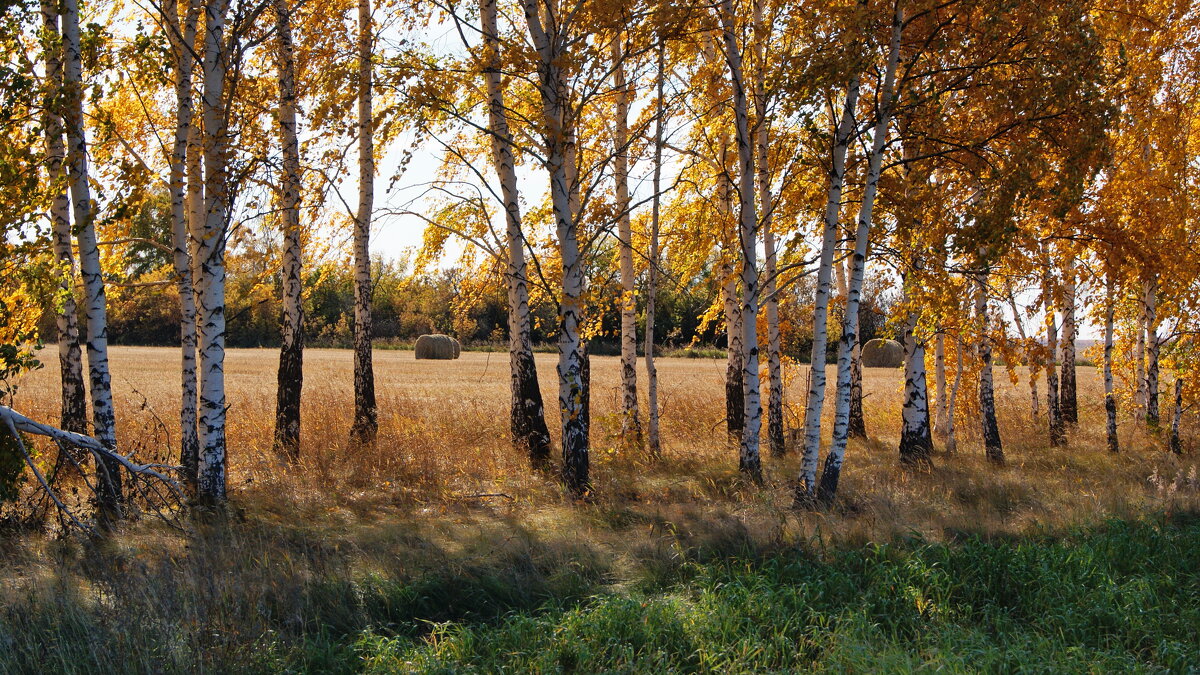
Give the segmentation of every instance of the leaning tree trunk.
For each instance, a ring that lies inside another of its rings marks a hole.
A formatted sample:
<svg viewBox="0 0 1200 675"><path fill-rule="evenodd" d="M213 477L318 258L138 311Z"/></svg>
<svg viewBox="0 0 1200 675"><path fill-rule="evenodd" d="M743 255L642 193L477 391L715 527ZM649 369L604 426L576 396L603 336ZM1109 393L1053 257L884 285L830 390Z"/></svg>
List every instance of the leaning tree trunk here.
<svg viewBox="0 0 1200 675"><path fill-rule="evenodd" d="M1106 276L1106 288L1104 322L1104 338L1103 367L1106 419L1106 434L1108 450L1114 453L1119 452L1119 445L1117 421L1117 410L1114 386L1112 360L1114 336L1114 285L1113 274L1110 270Z"/></svg>
<svg viewBox="0 0 1200 675"><path fill-rule="evenodd" d="M1064 273L1061 352L1062 356L1059 412L1064 427L1072 427L1078 424L1078 409L1075 360L1076 320L1076 303L1075 258L1071 253L1066 263Z"/></svg>
<svg viewBox="0 0 1200 675"><path fill-rule="evenodd" d="M76 274L75 260L72 248L72 230L70 220L71 202L67 193L68 185L64 165L66 154L63 138L63 123L57 103L63 82L61 41L58 10L52 0L41 0L41 11L48 47L45 53L46 77L50 88L43 111L43 124L46 141L46 162L49 179L54 194L50 212L52 226L54 255L60 267L62 307L56 315L61 394L61 428L75 433L87 434L87 402L84 382L74 289Z"/></svg>
<svg viewBox="0 0 1200 675"><path fill-rule="evenodd" d="M225 249L230 196L228 190L225 86L229 63L224 40L227 0L211 0L206 4L203 101L205 195L205 218L196 261L199 271L200 370L199 451L197 494L202 503L221 504L226 500L226 395L224 382L225 330Z"/></svg>
<svg viewBox="0 0 1200 675"><path fill-rule="evenodd" d="M756 0L753 5L754 39L756 67L754 88L757 125L755 140L758 199L760 204L765 262L765 280L762 285L768 334L767 343L769 390L767 425L768 447L773 455L780 456L786 452L784 429L784 395L781 356L781 339L777 290L777 260L776 241L773 225L774 202L770 187L771 177L768 148L770 134L767 119L767 109L765 49L770 33L763 15L763 0Z"/></svg>
<svg viewBox="0 0 1200 675"><path fill-rule="evenodd" d="M73 208L86 306L88 363L94 437L108 449L116 450L115 420L112 396L107 344L107 308L90 193L87 144L84 123L83 104L82 62L80 44L78 0L63 0L62 28L65 68L67 153ZM120 467L115 462L106 459L99 462L97 468L97 497L103 520L108 521L120 516L122 497Z"/></svg>
<svg viewBox="0 0 1200 675"><path fill-rule="evenodd" d="M733 86L735 121L738 148L740 216L739 237L741 260L742 301L741 308L743 345L745 349L742 374L744 424L739 453L739 469L756 480L761 480L760 442L762 419L757 328L757 319L759 299L759 274L757 266L758 221L755 201L754 142L750 133L747 96L744 84L741 55L734 29L734 12L732 0L723 0L722 15L726 58Z"/></svg>
<svg viewBox="0 0 1200 675"><path fill-rule="evenodd" d="M805 411L804 448L800 475L795 497L798 504L808 503L815 499L817 489L816 474L820 451L821 417L826 389L826 352L828 341L828 310L832 281L842 189L845 177L846 155L856 126L854 118L860 87L859 77L852 77L849 83L842 116L835 133L831 159L830 183L827 196L820 262L817 273L813 320L813 341L810 365L809 388Z"/></svg>
<svg viewBox="0 0 1200 675"><path fill-rule="evenodd" d="M300 154L297 134L294 49L292 35L290 10L286 0L274 0L278 54L277 59L280 98L279 119L283 164L281 180L281 212L284 240L282 266L283 296L283 315L279 366L277 373L277 400L275 434L275 448L293 458L298 457L300 444L300 424L304 342L302 292L302 258L300 223L301 183Z"/></svg>
<svg viewBox="0 0 1200 675"><path fill-rule="evenodd" d="M615 97L614 144L613 172L618 213L618 244L621 288L621 349L622 437L625 444L640 451L643 445L637 389L636 373L637 353L635 280L634 275L629 186L629 145L628 120L631 92L625 76L623 51L620 34L612 42L613 73Z"/></svg>
<svg viewBox="0 0 1200 675"><path fill-rule="evenodd" d="M574 167L568 167L568 160L575 157L572 124L568 109L568 87L563 67L562 43L557 34L548 34L541 17L541 5L535 0L523 0L523 8L530 35L538 56L538 88L542 105L542 119L547 129L545 165L549 174L551 199L562 268L562 291L559 309L558 363L560 416L562 425L563 481L574 496L584 496L589 488L589 448L585 401L588 396L584 348L580 331L583 320L583 300L584 286L583 261L579 245L576 215L577 187L567 174L575 175ZM560 26L550 9L547 24L555 32Z"/></svg>
<svg viewBox="0 0 1200 675"><path fill-rule="evenodd" d="M661 445L659 429L659 413L657 391L657 374L654 356L654 345L656 310L660 253L659 244L662 154L665 107L664 102L665 56L665 43L660 40L657 53L654 153L654 162L652 182L652 206L650 232L650 246L648 266L645 343L644 351L647 374L648 410L647 438L651 457L661 458Z"/></svg>
<svg viewBox="0 0 1200 675"><path fill-rule="evenodd" d="M868 160L868 171L859 213L841 337L839 342L834 420L831 446L823 468L817 496L819 502L828 505L835 499L849 434L853 348L858 339L860 299L863 286L873 207L877 193L888 129L891 119L895 79L900 57L900 46L903 24L902 6L897 2L893 18L887 65L879 98L878 116L873 133L871 150Z"/></svg>
<svg viewBox="0 0 1200 675"><path fill-rule="evenodd" d="M1145 283L1145 333L1147 362L1146 367L1146 422L1149 427L1156 428L1160 422L1159 399L1159 366L1160 344L1157 334L1157 277L1153 276Z"/></svg>
<svg viewBox="0 0 1200 675"><path fill-rule="evenodd" d="M374 440L378 427L372 356L372 300L373 292L370 263L370 231L373 212L375 164L373 139L374 127L372 108L372 57L373 47L372 14L370 0L358 0L357 9L358 22L357 67L358 108L359 198L353 233L354 268L354 324L353 329L355 406L354 421L351 428L351 437L358 442L366 443Z"/></svg>
<svg viewBox="0 0 1200 675"><path fill-rule="evenodd" d="M496 0L481 0L480 7L485 54L485 77L488 95L490 136L493 166L500 181L506 219L507 275L510 371L511 375L511 404L510 429L512 440L518 451L527 453L533 465L542 467L550 460L551 438L545 421L543 404L532 348L525 250L527 244L523 233L512 143L503 96Z"/></svg>
<svg viewBox="0 0 1200 675"><path fill-rule="evenodd" d="M186 13L181 24L177 4L173 2L164 3L163 8L174 59L176 112L174 136L170 160L169 190L171 199L173 265L180 301L181 402L179 411L181 458L185 479L195 488L195 464L198 453L197 414L197 338L196 303L189 226L188 182L203 180L200 176L188 176L188 152L199 153L199 148L189 148L189 143L196 144L192 84L198 17L200 6L198 0L189 0Z"/></svg>
<svg viewBox="0 0 1200 675"><path fill-rule="evenodd" d="M992 350L989 321L988 298L988 280L989 272L981 252L979 263L980 268L976 275L976 286L975 312L980 328L978 351L980 369L978 393L985 453L988 460L998 464L1004 462L1003 449L996 416L993 379Z"/></svg>
<svg viewBox="0 0 1200 675"><path fill-rule="evenodd" d="M1183 409L1183 396L1184 380L1177 375L1174 384L1174 403L1169 440L1169 447L1170 451L1177 455L1182 454L1182 447L1180 435L1180 427Z"/></svg>

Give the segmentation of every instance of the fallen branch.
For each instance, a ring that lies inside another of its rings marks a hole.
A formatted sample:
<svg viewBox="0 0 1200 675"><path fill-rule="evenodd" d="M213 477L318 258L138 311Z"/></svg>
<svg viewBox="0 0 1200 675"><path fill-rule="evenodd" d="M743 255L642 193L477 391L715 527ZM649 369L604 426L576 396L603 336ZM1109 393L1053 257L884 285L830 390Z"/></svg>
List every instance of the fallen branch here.
<svg viewBox="0 0 1200 675"><path fill-rule="evenodd" d="M179 483L164 472L177 471L179 467L161 464L140 464L104 445L92 437L64 430L32 420L6 406L0 405L0 421L14 438L26 464L33 473L41 489L50 499L71 524L90 534L94 534L96 530L86 524L64 503L33 461L20 432L52 438L60 447L70 447L88 450L95 457L98 470L105 465L101 460L111 460L127 472L133 480L132 488L146 500L148 506L163 520L174 526L178 526L151 497L152 495L164 503L170 501L178 505L187 499ZM80 472L86 486L94 494L97 490L87 479L78 463L71 458L73 464ZM167 495L161 492L164 485Z"/></svg>

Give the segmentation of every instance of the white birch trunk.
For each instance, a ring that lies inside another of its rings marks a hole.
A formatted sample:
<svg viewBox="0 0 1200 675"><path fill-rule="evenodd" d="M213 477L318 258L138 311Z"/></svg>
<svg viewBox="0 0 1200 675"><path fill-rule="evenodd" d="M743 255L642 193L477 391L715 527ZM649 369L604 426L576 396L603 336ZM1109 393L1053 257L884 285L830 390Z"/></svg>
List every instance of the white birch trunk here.
<svg viewBox="0 0 1200 675"><path fill-rule="evenodd" d="M1047 352L1046 374L1047 384L1047 412L1050 446L1055 447L1065 444L1065 435L1060 406L1060 397L1057 362L1059 349L1058 330L1049 258L1043 245L1043 254L1047 256L1043 276L1043 307L1045 315L1047 342L1046 346Z"/></svg>
<svg viewBox="0 0 1200 675"><path fill-rule="evenodd" d="M205 51L203 63L203 102L205 193L205 218L196 261L199 271L200 372L199 441L197 495L202 502L221 505L226 499L226 395L224 383L225 330L225 250L229 203L228 178L226 168L227 157L225 81L229 65L224 38L228 0L208 0L205 9Z"/></svg>
<svg viewBox="0 0 1200 675"><path fill-rule="evenodd" d="M284 243L282 255L283 315L279 366L277 373L277 398L275 436L275 448L294 458L299 455L304 342L302 292L302 259L300 221L301 183L300 153L297 133L294 48L288 0L273 0L276 19L277 61L280 100L279 107L280 138L283 160L283 170L280 182L281 194L281 217Z"/></svg>
<svg viewBox="0 0 1200 675"><path fill-rule="evenodd" d="M1158 281L1157 276L1153 275L1145 283L1145 300L1146 380L1146 422L1152 429L1160 424L1159 396L1159 364L1160 344L1157 334L1157 287Z"/></svg>
<svg viewBox="0 0 1200 675"><path fill-rule="evenodd" d="M357 0L358 37L357 42L357 106L359 193L353 235L354 267L354 325L353 330L354 356L355 410L351 433L353 439L364 443L373 441L377 433L378 423L372 356L372 294L370 248L370 232L373 213L375 165L373 136L374 132L372 89L373 67L372 63L373 45L372 11L370 0Z"/></svg>
<svg viewBox="0 0 1200 675"><path fill-rule="evenodd" d="M1061 366L1059 405L1059 411L1064 427L1072 427L1078 424L1078 409L1075 358L1075 341L1077 336L1076 321L1076 299L1075 256L1071 253L1067 259L1064 271L1063 300L1062 313Z"/></svg>
<svg viewBox="0 0 1200 675"><path fill-rule="evenodd" d="M956 338L956 368L955 377L951 385L947 401L947 417L945 429L945 446L947 454L953 454L957 452L956 430L956 407L957 399L964 373L964 346L960 338Z"/></svg>
<svg viewBox="0 0 1200 675"><path fill-rule="evenodd" d="M1146 358L1145 341L1146 334L1145 330L1146 316L1145 291L1143 285L1143 291L1139 296L1138 301L1141 311L1138 317L1135 333L1134 355L1136 388L1134 402L1144 423L1145 418L1146 398L1147 392L1146 383L1145 362Z"/></svg>
<svg viewBox="0 0 1200 675"><path fill-rule="evenodd" d="M108 449L116 450L116 434L107 345L107 315L106 298L94 221L95 216L90 194L87 144L84 123L82 69L80 44L78 0L63 0L62 29L64 56L64 81L66 92L66 115L67 153L73 210L78 242L80 269L86 305L88 365L92 411L93 436ZM121 479L118 465L105 459L97 465L98 497L103 521L119 517L122 500Z"/></svg>
<svg viewBox="0 0 1200 675"><path fill-rule="evenodd" d="M734 13L732 0L722 0L722 19L726 57L732 81L739 167L739 182L740 216L739 237L741 260L742 302L741 307L743 344L745 349L742 374L744 425L740 444L739 469L756 480L761 479L760 441L762 421L757 323L759 296L759 274L757 264L758 219L755 201L754 141L750 134L747 96L743 75L742 58L734 30Z"/></svg>
<svg viewBox="0 0 1200 675"><path fill-rule="evenodd" d="M742 374L745 357L741 309L738 300L738 280L734 265L726 260L719 266L719 274L722 281L721 289L727 340L727 358L725 383L726 395L726 426L730 443L739 445L744 427L744 393L742 383ZM720 137L721 159L717 187L722 229L733 220L733 197L734 189L730 181L730 170L729 135L723 131ZM732 246L730 239L733 235L723 236L723 247Z"/></svg>
<svg viewBox="0 0 1200 675"><path fill-rule="evenodd" d="M905 368L901 434L899 452L902 465L929 465L933 446L929 418L928 395L924 346L915 333L918 321L917 312L911 312L906 321L902 338Z"/></svg>
<svg viewBox="0 0 1200 675"><path fill-rule="evenodd" d="M813 502L817 495L816 473L820 452L821 421L826 385L826 352L828 341L827 321L836 243L847 152L856 128L854 117L860 88L860 79L856 76L849 81L841 119L835 132L831 156L830 177L824 221L821 254L816 281L813 321L813 341L810 365L809 387L805 411L804 446L799 483L796 490L796 501L801 504Z"/></svg>
<svg viewBox="0 0 1200 675"><path fill-rule="evenodd" d="M196 0L190 0L181 23L176 2L163 3L163 11L174 59L176 112L174 135L170 159L169 187L171 203L173 266L180 299L181 404L179 410L181 462L185 467L185 477L194 487L195 473L195 458L198 454L196 349L197 345L196 305L189 228L188 189L188 163L189 142L194 142L192 83L198 16L201 4ZM190 180L202 180L196 176Z"/></svg>
<svg viewBox="0 0 1200 675"><path fill-rule="evenodd" d="M48 47L45 53L46 78L50 89L43 112L43 123L46 140L46 167L54 195L50 210L54 254L60 268L61 281L59 287L63 304L56 316L61 390L61 428L84 435L87 431L87 406L74 289L76 274L70 218L71 204L65 167L66 151L63 139L63 121L55 103L63 87L62 42L59 32L59 14L55 3L50 0L42 0L40 8Z"/></svg>
<svg viewBox="0 0 1200 675"><path fill-rule="evenodd" d="M975 275L976 286L975 311L980 330L977 352L980 363L978 394L983 439L987 460L998 464L1004 462L1003 449L996 416L990 329L990 313L988 307L988 282L989 272L984 251L981 250L977 262L979 269Z"/></svg>
<svg viewBox="0 0 1200 675"><path fill-rule="evenodd" d="M933 433L940 438L945 439L948 423L947 390L945 352L945 336L940 330L935 338L934 353L935 387L935 409Z"/></svg>
<svg viewBox="0 0 1200 675"><path fill-rule="evenodd" d="M1170 451L1177 455L1182 454L1182 447L1180 433L1180 427L1183 410L1183 396L1184 380L1177 375L1174 384L1174 402L1170 433L1169 438L1169 447Z"/></svg>
<svg viewBox="0 0 1200 675"><path fill-rule="evenodd" d="M1108 451L1115 453L1120 451L1117 422L1117 410L1114 386L1112 360L1114 341L1114 283L1113 274L1110 270L1106 276L1106 288L1104 322L1103 375L1104 381L1106 420L1106 435Z"/></svg>
<svg viewBox="0 0 1200 675"><path fill-rule="evenodd" d="M662 455L659 428L659 414L657 390L657 374L654 355L656 307L660 256L659 245L663 132L665 123L664 81L665 77L665 43L660 39L657 51L654 152L654 161L652 183L652 203L649 259L648 267L645 342L644 352L647 375L648 408L647 437L651 457L658 458Z"/></svg>
<svg viewBox="0 0 1200 675"><path fill-rule="evenodd" d="M510 371L511 389L510 432L516 449L528 454L534 466L543 466L550 460L551 440L544 416L544 408L532 350L527 273L525 254L526 242L522 226L515 162L503 94L496 0L479 0L484 50L484 70L489 103L489 125L493 167L500 181L506 219L507 275Z"/></svg>
<svg viewBox="0 0 1200 675"><path fill-rule="evenodd" d="M538 55L538 86L547 136L545 165L549 174L551 198L562 267L562 292L559 310L559 401L562 430L563 478L568 489L576 496L584 496L589 489L589 456L586 399L588 394L585 367L585 355L580 331L583 319L583 263L579 247L576 217L578 200L572 178L575 174L572 121L568 118L567 103L568 86L566 80L560 35L546 33L540 13L541 4L534 0L523 0L523 7L531 38ZM552 7L548 7L547 25L555 32L560 27Z"/></svg>
<svg viewBox="0 0 1200 675"><path fill-rule="evenodd" d="M188 132L186 168L187 248L190 267L189 271L192 300L191 340L193 347L193 363L197 360L199 333L197 310L200 303L199 293L201 277L200 254L201 243L204 239L206 213L204 192L203 147L202 120L195 115L193 103L193 118ZM185 430L181 440L181 462L184 479L194 491L197 487L199 459L198 410L198 373L194 365L191 394L182 396L180 411L181 427L185 426L192 431L189 435ZM183 337L185 326L181 322L181 344L188 338Z"/></svg>
<svg viewBox="0 0 1200 675"><path fill-rule="evenodd" d="M754 90L757 124L755 139L758 199L761 212L765 262L762 290L768 332L767 343L769 389L767 430L768 446L773 455L780 456L786 452L784 428L784 397L781 356L781 340L777 291L777 253L773 219L774 205L771 190L771 173L769 161L769 132L765 70L765 47L771 35L763 15L763 0L755 0L753 7L754 43L756 66Z"/></svg>
<svg viewBox="0 0 1200 675"><path fill-rule="evenodd" d="M613 176L615 184L616 205L618 212L618 244L621 288L621 351L622 437L627 445L640 451L643 445L636 379L637 350L635 281L633 259L629 185L629 144L628 121L630 101L632 96L625 74L621 34L617 35L612 44L613 78L615 101Z"/></svg>
<svg viewBox="0 0 1200 675"><path fill-rule="evenodd" d="M1034 347L1030 342L1026 333L1019 309L1014 296L1010 288L1009 297L1009 303L1014 315L1014 320L1021 342L1025 347L1024 352L1027 363L1028 381L1031 397L1031 413L1034 420L1040 416L1040 402L1037 383L1038 377L1038 370Z"/></svg>
<svg viewBox="0 0 1200 675"><path fill-rule="evenodd" d="M882 160L891 119L895 80L900 57L900 43L903 25L902 5L897 2L892 22L891 37L887 62L868 162L868 172L859 214L847 292L845 313L838 353L835 408L831 447L824 465L817 497L822 504L830 504L835 497L849 435L849 425L852 377L852 350L858 339L860 298L863 285L873 208L882 169Z"/></svg>

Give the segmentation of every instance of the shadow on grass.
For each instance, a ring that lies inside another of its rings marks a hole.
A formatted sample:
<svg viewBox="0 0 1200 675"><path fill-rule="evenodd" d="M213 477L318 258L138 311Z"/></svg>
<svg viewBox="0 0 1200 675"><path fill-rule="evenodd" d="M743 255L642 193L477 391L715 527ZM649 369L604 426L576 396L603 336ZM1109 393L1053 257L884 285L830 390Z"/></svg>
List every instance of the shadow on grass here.
<svg viewBox="0 0 1200 675"><path fill-rule="evenodd" d="M97 548L57 541L37 577L8 587L0 614L0 672L180 672L195 671L328 672L442 670L470 666L484 671L633 670L889 669L944 661L951 670L1008 670L1022 659L1058 659L1083 669L1176 669L1200 659L1200 519L1192 513L1131 522L1115 521L1057 536L986 538L961 532L952 544L928 543L915 536L897 543L831 550L759 541L735 515L691 510L668 518L593 508L582 518L572 509L539 522L501 510L475 509L328 532L252 519L199 525L192 536L140 531ZM620 524L624 541L602 541L594 530Z"/></svg>

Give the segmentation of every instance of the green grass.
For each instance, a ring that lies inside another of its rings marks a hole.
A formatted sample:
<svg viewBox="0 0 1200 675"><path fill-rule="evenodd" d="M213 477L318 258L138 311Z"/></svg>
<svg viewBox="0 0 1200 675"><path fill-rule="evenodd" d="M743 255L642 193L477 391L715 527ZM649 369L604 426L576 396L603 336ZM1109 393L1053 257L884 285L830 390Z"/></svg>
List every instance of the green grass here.
<svg viewBox="0 0 1200 675"><path fill-rule="evenodd" d="M260 599L231 613L258 613L257 619L223 615L238 604L158 592L150 603L116 590L85 598L68 583L12 601L0 612L0 672L31 672L41 670L85 672L228 670L268 672L749 672L807 670L842 672L934 670L957 672L1194 672L1200 661L1200 516L1178 516L1128 522L1115 520L1065 535L985 540L973 535L949 544L910 541L848 550L791 550L688 553L667 573L645 575L616 584L584 560L549 570L525 570L520 559L485 568L460 567L406 581L333 569L302 582L302 598ZM125 569L125 582L153 575L153 570ZM292 617L289 602L305 608ZM241 633L236 626L267 626Z"/></svg>

